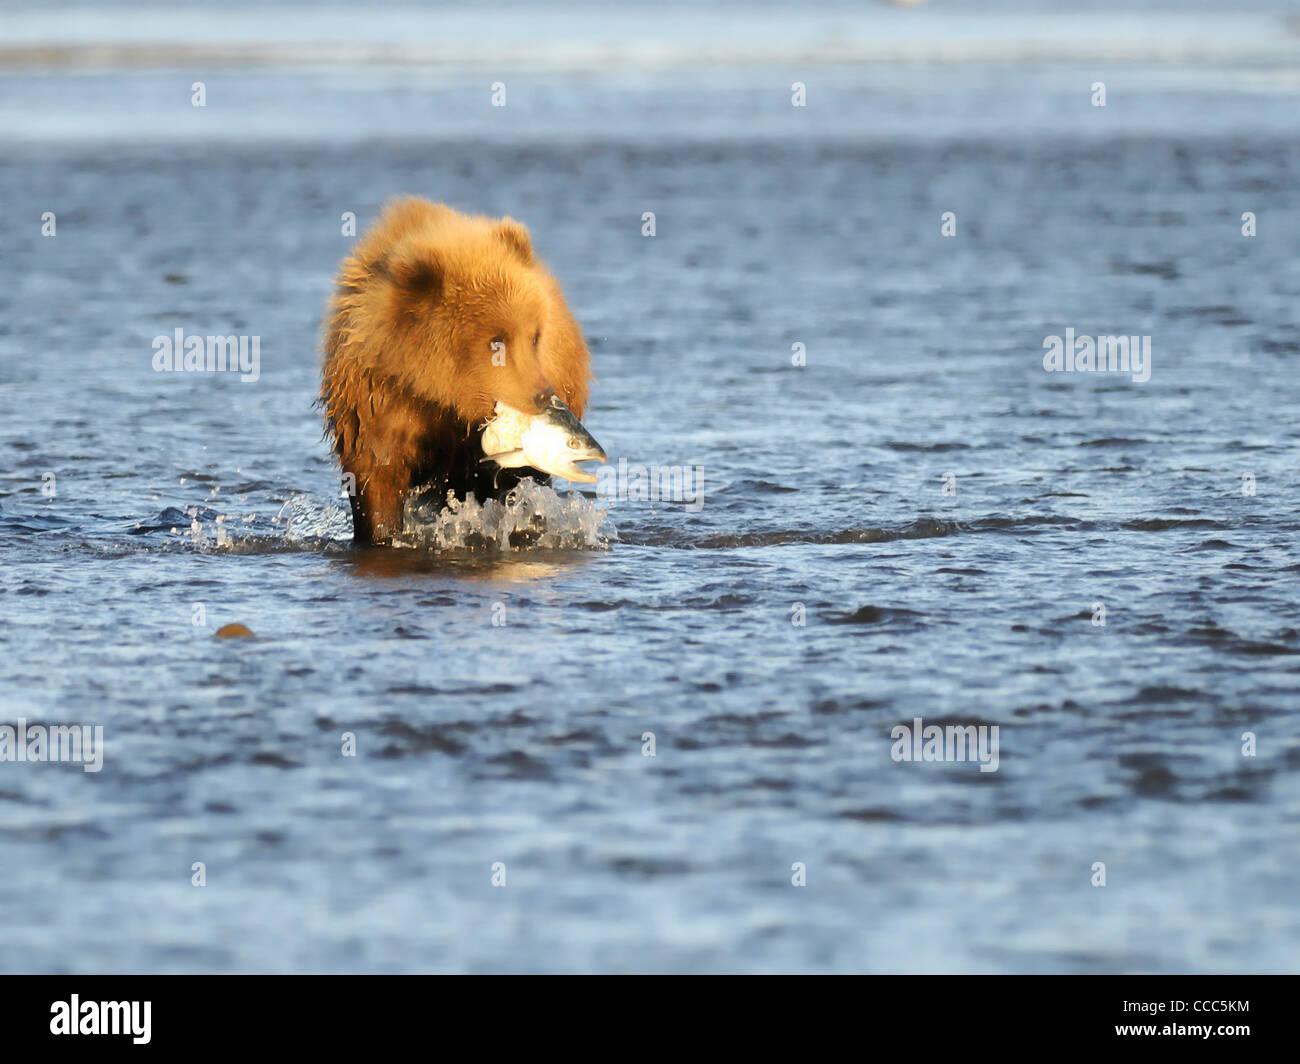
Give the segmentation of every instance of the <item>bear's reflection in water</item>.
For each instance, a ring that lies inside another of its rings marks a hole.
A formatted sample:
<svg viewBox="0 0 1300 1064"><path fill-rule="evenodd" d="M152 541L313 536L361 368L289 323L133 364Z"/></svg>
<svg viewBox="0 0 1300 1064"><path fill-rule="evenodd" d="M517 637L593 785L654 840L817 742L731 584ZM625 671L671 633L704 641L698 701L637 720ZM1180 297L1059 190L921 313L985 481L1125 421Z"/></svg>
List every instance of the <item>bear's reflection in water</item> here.
<svg viewBox="0 0 1300 1064"><path fill-rule="evenodd" d="M564 572L589 563L591 554L582 552L543 551L533 554L498 553L482 555L373 547L359 549L337 558L336 562L353 575L370 579L398 579L421 574L453 575L459 579L522 585L552 579Z"/></svg>

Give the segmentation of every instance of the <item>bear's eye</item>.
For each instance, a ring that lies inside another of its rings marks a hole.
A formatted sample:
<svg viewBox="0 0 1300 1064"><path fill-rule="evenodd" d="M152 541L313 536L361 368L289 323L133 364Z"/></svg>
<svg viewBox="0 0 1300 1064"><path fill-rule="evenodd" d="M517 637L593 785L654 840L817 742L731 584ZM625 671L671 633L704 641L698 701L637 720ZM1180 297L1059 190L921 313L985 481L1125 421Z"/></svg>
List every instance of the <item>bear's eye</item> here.
<svg viewBox="0 0 1300 1064"><path fill-rule="evenodd" d="M538 345L540 340L540 330L536 331L532 342L535 349Z"/></svg>
<svg viewBox="0 0 1300 1064"><path fill-rule="evenodd" d="M506 337L503 335L494 336L489 343L489 348L493 351L497 351L504 348Z"/></svg>

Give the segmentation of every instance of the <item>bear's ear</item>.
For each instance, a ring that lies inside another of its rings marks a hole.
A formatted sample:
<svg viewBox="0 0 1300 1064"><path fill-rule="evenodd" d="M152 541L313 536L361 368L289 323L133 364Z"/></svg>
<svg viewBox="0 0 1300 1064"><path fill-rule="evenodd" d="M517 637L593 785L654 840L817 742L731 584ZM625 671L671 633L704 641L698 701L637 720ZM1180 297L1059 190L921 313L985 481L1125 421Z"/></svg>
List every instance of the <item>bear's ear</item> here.
<svg viewBox="0 0 1300 1064"><path fill-rule="evenodd" d="M502 219L497 228L498 234L504 242L521 260L525 265L531 265L533 261L533 252L530 236L526 227L512 218L507 217Z"/></svg>
<svg viewBox="0 0 1300 1064"><path fill-rule="evenodd" d="M416 245L399 249L378 265L378 270L398 287L418 295L437 295L441 290L445 273L444 264L437 250L430 247Z"/></svg>

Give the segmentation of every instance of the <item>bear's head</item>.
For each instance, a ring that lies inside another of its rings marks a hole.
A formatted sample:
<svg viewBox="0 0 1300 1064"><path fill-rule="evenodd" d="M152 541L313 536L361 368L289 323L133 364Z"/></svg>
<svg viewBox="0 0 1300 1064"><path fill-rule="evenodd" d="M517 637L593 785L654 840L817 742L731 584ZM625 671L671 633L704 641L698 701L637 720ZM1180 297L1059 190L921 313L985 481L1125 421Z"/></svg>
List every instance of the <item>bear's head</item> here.
<svg viewBox="0 0 1300 1064"><path fill-rule="evenodd" d="M472 218L448 212L447 216L406 235L377 266L376 274L384 281L379 296L387 303L377 320L389 322L394 335L388 338L390 357L382 350L378 353L382 365L420 397L450 408L469 425L491 416L498 402L531 414L546 409L555 391L544 364L552 298L547 272L536 262L527 228L511 219Z"/></svg>

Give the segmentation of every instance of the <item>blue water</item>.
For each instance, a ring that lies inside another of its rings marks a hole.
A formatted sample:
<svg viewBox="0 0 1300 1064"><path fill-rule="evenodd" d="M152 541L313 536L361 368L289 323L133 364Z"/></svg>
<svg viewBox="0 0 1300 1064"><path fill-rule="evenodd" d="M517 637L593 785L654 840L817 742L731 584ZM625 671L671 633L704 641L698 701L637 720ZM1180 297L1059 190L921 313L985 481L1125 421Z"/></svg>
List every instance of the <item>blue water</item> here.
<svg viewBox="0 0 1300 1064"><path fill-rule="evenodd" d="M1300 795L1300 404L1298 30L1279 5L1255 4L1230 18L1165 4L1080 16L1063 5L1006 4L983 19L956 3L795 13L776 8L728 36L735 12L612 15L574 6L495 35L474 16L392 10L361 33L344 8L306 28L293 7L160 15L19 14L0 53L0 694L2 722L102 724L105 767L0 762L0 971L1295 971L1300 945L1295 893ZM317 409L319 326L351 210L362 229L397 192L525 220L586 328L598 380L586 422L614 462L701 469L703 503L538 496L583 549L356 551ZM185 332L260 336L259 380L152 371L154 337ZM1151 377L1045 372L1043 340L1066 331L1151 337ZM891 729L915 720L1000 728L1000 765L895 762ZM102 41L229 43L226 56L83 50ZM215 639L227 622L248 625L255 640ZM510 104L493 110L489 85L503 77ZM364 37L379 55L331 52ZM193 81L206 82L208 107L189 106ZM482 49L451 66L439 47ZM792 82L806 83L808 108L790 106Z"/></svg>

